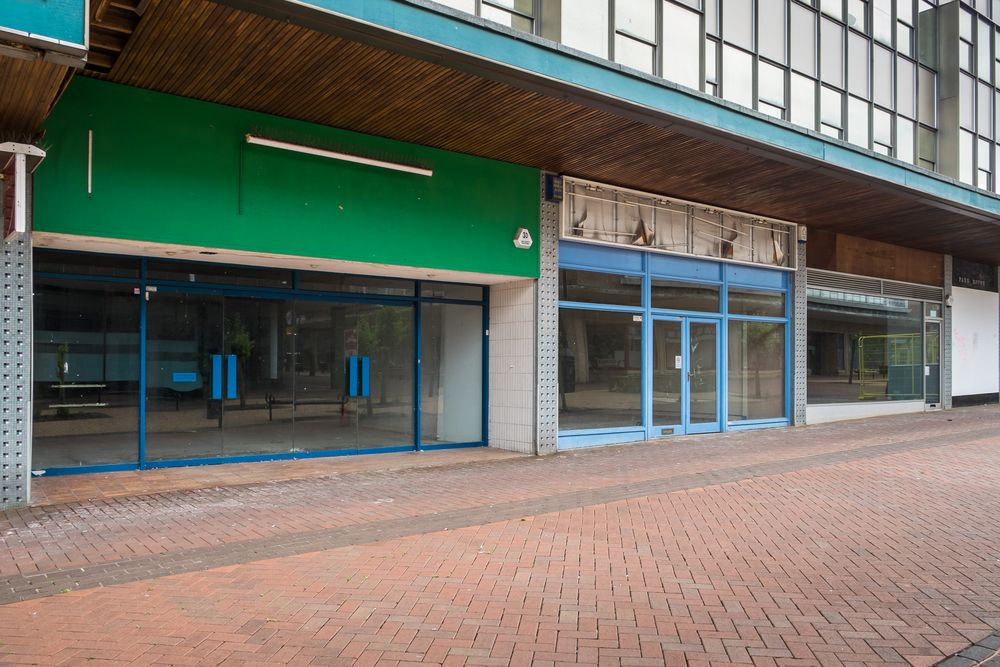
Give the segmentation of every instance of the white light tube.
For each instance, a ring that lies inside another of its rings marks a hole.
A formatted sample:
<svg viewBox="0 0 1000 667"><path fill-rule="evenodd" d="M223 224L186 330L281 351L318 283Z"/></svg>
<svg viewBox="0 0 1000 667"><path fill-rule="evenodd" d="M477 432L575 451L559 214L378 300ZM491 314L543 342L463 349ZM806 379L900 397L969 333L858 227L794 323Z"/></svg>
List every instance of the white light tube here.
<svg viewBox="0 0 1000 667"><path fill-rule="evenodd" d="M257 145L328 158L404 172L430 177L434 174L432 170L408 165L384 161L312 147L269 139L251 134L246 134L246 143L253 145Z"/></svg>
<svg viewBox="0 0 1000 667"><path fill-rule="evenodd" d="M26 163L26 155L22 153L17 153L14 157L15 163L14 194L14 230L18 233L25 233L27 228L26 219L26 178L27 174Z"/></svg>

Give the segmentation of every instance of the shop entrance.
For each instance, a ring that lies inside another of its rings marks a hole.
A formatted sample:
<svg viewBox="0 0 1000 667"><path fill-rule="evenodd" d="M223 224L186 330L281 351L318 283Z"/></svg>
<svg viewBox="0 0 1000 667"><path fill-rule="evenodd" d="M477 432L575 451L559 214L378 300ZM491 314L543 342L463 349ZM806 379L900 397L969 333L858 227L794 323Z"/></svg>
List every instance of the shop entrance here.
<svg viewBox="0 0 1000 667"><path fill-rule="evenodd" d="M720 374L719 353L719 324L717 320L687 318L657 317L653 321L653 365L651 398L652 402L651 410L654 436L676 434L717 432L721 430L719 399Z"/></svg>

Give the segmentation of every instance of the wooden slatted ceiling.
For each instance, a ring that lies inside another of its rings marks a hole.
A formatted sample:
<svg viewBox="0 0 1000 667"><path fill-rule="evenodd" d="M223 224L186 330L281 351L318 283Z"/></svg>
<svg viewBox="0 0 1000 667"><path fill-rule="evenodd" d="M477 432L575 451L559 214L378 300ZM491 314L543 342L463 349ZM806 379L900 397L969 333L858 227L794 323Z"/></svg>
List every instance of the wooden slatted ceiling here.
<svg viewBox="0 0 1000 667"><path fill-rule="evenodd" d="M2 94L0 101L0 141L14 141L29 143L34 141L37 129L47 115L62 89L68 75L68 68L38 60L30 61L0 56L0 90Z"/></svg>
<svg viewBox="0 0 1000 667"><path fill-rule="evenodd" d="M872 239L993 262L1000 262L1000 228L895 192L754 155L745 150L681 133L677 128L655 126L377 48L235 10L204 0L153 0L109 73L89 75L125 84L486 157L779 218Z"/></svg>

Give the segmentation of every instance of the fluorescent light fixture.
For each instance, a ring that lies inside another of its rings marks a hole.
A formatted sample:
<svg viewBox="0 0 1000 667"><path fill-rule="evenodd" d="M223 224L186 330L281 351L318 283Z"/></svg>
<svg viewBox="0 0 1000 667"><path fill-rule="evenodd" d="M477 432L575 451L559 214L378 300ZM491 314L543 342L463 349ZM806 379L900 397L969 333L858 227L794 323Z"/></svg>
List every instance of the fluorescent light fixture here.
<svg viewBox="0 0 1000 667"><path fill-rule="evenodd" d="M433 175L433 170L403 164L373 159L334 151L269 139L247 133L246 140L248 144L262 146L344 161L420 175L429 177Z"/></svg>

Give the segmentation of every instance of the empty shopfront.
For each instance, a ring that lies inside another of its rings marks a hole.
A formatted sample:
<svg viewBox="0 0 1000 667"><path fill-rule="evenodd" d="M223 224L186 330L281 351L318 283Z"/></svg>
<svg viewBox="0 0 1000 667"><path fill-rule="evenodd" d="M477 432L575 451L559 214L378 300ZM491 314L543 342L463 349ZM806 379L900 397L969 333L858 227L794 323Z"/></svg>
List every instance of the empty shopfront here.
<svg viewBox="0 0 1000 667"><path fill-rule="evenodd" d="M132 258L41 251L36 253L35 295L33 468L54 473L212 462L484 444L484 288L480 286Z"/></svg>

